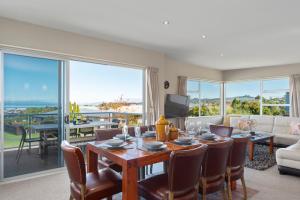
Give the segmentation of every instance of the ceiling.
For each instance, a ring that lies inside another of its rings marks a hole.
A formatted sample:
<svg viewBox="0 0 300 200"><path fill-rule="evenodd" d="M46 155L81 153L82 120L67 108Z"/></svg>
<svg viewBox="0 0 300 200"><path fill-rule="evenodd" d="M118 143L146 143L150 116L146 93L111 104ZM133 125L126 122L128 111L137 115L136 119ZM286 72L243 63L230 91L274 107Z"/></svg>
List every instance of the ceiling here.
<svg viewBox="0 0 300 200"><path fill-rule="evenodd" d="M296 0L283 1L279 0L198 0L183 1L179 0L128 0L124 1L116 0L38 0L28 0L24 1L14 0L0 0L0 16L14 19L103 39L115 41L161 52L175 59L202 66L223 70L296 63L300 63L300 1ZM168 25L163 24L165 20L169 21ZM203 35L207 36L204 40Z"/></svg>

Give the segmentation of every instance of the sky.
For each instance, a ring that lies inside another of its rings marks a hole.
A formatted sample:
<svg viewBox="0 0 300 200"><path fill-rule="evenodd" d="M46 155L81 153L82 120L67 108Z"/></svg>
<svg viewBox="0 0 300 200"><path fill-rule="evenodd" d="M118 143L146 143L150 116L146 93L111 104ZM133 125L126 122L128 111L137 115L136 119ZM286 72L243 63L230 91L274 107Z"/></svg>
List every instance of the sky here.
<svg viewBox="0 0 300 200"><path fill-rule="evenodd" d="M74 61L70 61L70 98L71 102L75 102L80 104L95 103L105 101L114 101L120 98L121 96L125 99L138 100L136 101L142 102L143 73L143 70L139 69L120 67L115 66L98 64L82 62Z"/></svg>
<svg viewBox="0 0 300 200"><path fill-rule="evenodd" d="M143 73L142 69L129 68L98 64L74 61L70 61L70 98L71 102L75 102L80 104L97 103L105 101L114 101L120 98L142 101ZM58 102L58 77L59 61L55 60L10 54L4 54L4 87L5 101L29 101ZM248 81L246 82L236 82L226 84L226 96L230 97L248 95L254 97L260 94L260 81ZM202 82L201 86L201 98L220 98L220 84L206 83ZM281 89L288 89L288 79L283 79L279 80L268 80L264 81L264 90ZM197 90L198 86L198 82L194 81L188 81L188 90ZM268 94L271 96L276 94ZM277 95L284 95L279 93Z"/></svg>
<svg viewBox="0 0 300 200"><path fill-rule="evenodd" d="M22 56L11 54L4 54L4 91L5 101L40 101L53 103L58 102L58 73L59 61L26 56Z"/></svg>

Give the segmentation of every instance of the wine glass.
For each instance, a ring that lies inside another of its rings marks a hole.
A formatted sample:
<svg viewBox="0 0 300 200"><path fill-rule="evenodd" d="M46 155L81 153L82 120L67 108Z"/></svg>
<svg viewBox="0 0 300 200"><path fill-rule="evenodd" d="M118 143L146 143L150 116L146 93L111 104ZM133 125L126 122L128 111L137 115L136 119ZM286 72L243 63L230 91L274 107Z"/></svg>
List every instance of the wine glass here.
<svg viewBox="0 0 300 200"><path fill-rule="evenodd" d="M125 140L126 141L128 133L128 126L125 124L122 129L122 134L124 134Z"/></svg>
<svg viewBox="0 0 300 200"><path fill-rule="evenodd" d="M137 138L141 137L141 130L139 126L135 127L134 131L135 129L135 137L137 137Z"/></svg>
<svg viewBox="0 0 300 200"><path fill-rule="evenodd" d="M165 125L165 131L166 139L169 135L170 129L169 125Z"/></svg>
<svg viewBox="0 0 300 200"><path fill-rule="evenodd" d="M141 137L141 130L139 126L137 126L134 128L135 134L136 139L135 137L136 147L138 147L139 138Z"/></svg>

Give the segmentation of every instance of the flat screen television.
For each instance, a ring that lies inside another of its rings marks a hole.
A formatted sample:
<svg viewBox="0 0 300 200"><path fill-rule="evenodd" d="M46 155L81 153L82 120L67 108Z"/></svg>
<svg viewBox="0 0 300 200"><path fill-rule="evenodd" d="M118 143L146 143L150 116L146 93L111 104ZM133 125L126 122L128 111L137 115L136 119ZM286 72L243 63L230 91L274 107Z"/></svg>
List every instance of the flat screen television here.
<svg viewBox="0 0 300 200"><path fill-rule="evenodd" d="M189 97L187 96L183 96L171 94L167 94L165 104L165 117L167 118L171 118L186 117L188 116L189 106Z"/></svg>

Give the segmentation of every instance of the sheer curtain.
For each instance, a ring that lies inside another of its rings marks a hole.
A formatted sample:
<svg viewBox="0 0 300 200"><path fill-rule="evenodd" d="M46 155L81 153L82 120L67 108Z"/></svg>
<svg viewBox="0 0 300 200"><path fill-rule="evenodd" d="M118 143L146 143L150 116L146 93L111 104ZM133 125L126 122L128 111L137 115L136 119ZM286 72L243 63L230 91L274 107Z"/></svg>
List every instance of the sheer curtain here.
<svg viewBox="0 0 300 200"><path fill-rule="evenodd" d="M187 77L183 76L178 76L178 95L181 95L186 96L187 94ZM182 130L184 130L185 126L185 118L178 118L177 121L177 127L181 129Z"/></svg>
<svg viewBox="0 0 300 200"><path fill-rule="evenodd" d="M291 75L290 78L290 87L291 105L291 116L294 117L300 117L300 76L299 74L297 75Z"/></svg>
<svg viewBox="0 0 300 200"><path fill-rule="evenodd" d="M159 116L159 92L158 69L153 67L148 67L146 70L146 124L149 125L154 125Z"/></svg>

